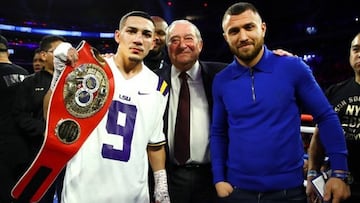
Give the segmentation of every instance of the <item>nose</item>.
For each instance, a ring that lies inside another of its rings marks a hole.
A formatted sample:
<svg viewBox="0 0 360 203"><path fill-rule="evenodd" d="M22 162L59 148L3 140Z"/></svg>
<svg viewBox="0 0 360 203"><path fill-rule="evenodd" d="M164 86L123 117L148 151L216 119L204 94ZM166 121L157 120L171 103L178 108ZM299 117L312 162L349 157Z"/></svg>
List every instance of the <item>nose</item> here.
<svg viewBox="0 0 360 203"><path fill-rule="evenodd" d="M185 39L181 38L180 40L179 47L184 48L188 47L187 46L186 41L185 43Z"/></svg>
<svg viewBox="0 0 360 203"><path fill-rule="evenodd" d="M135 43L142 43L143 39L143 36L141 32L137 32L135 36L135 40L134 38Z"/></svg>
<svg viewBox="0 0 360 203"><path fill-rule="evenodd" d="M240 30L238 34L239 35L239 39L242 41L246 41L248 37L246 33L246 31L242 30Z"/></svg>
<svg viewBox="0 0 360 203"><path fill-rule="evenodd" d="M154 38L156 41L160 41L160 39L159 35L155 33Z"/></svg>

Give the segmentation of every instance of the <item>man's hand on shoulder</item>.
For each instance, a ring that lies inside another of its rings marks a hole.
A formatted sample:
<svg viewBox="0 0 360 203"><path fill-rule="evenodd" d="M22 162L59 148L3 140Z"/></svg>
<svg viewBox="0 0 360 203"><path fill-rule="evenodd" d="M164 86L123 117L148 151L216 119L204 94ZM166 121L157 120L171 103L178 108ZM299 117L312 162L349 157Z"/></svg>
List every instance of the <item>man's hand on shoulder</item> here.
<svg viewBox="0 0 360 203"><path fill-rule="evenodd" d="M282 49L276 49L272 51L274 54L281 56L292 56L296 57L297 55L292 54L292 53Z"/></svg>

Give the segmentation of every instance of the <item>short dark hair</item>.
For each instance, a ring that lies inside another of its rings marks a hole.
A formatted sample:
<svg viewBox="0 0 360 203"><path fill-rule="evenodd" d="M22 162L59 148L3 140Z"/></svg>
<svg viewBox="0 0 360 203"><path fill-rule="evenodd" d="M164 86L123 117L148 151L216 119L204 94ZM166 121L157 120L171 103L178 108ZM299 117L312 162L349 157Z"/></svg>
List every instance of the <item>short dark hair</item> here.
<svg viewBox="0 0 360 203"><path fill-rule="evenodd" d="M63 36L53 35L48 35L44 36L41 40L39 44L39 47L41 51L48 51L51 47L51 43L58 41L66 42L66 40Z"/></svg>
<svg viewBox="0 0 360 203"><path fill-rule="evenodd" d="M226 10L224 15L222 21L224 21L227 15L238 15L248 10L250 10L254 12L255 13L259 14L260 18L262 18L261 17L258 10L253 4L246 2L239 2L232 5Z"/></svg>
<svg viewBox="0 0 360 203"><path fill-rule="evenodd" d="M37 54L41 52L42 50L39 48L41 47L37 48L34 50L34 54Z"/></svg>
<svg viewBox="0 0 360 203"><path fill-rule="evenodd" d="M0 52L7 52L8 50L8 42L6 38L4 36L0 35Z"/></svg>
<svg viewBox="0 0 360 203"><path fill-rule="evenodd" d="M153 20L149 14L143 11L132 11L124 15L121 19L119 23L119 29L121 29L125 23L128 17L132 16L136 16L141 17L147 19L152 22L155 28L155 24Z"/></svg>

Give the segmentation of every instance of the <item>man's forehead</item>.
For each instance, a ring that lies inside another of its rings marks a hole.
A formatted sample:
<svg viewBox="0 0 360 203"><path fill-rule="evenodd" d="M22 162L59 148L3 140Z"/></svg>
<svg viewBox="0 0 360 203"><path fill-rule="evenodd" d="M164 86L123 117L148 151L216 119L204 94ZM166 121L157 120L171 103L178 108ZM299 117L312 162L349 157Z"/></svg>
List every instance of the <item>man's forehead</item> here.
<svg viewBox="0 0 360 203"><path fill-rule="evenodd" d="M138 16L129 16L126 20L124 24L124 26L139 27L148 27L153 28L155 27L152 21L148 19Z"/></svg>
<svg viewBox="0 0 360 203"><path fill-rule="evenodd" d="M359 47L360 45L360 34L358 34L353 40L351 45L353 46L351 47L356 47L354 46Z"/></svg>
<svg viewBox="0 0 360 203"><path fill-rule="evenodd" d="M170 30L169 31L170 34L174 34L173 33L177 34L181 33L179 34L193 34L195 33L195 29L190 23L180 22L175 24L174 24Z"/></svg>
<svg viewBox="0 0 360 203"><path fill-rule="evenodd" d="M237 22L237 23L241 22L244 24L248 24L254 22L261 23L262 21L260 15L250 10L247 10L239 14L232 15L228 15L224 16L223 22L223 26L227 26L230 22L231 23Z"/></svg>

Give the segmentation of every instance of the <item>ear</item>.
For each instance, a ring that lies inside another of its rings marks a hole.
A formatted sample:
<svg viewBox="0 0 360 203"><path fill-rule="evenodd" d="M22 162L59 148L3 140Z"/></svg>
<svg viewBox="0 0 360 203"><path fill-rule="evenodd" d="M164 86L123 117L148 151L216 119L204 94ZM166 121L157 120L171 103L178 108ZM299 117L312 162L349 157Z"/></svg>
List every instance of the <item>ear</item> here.
<svg viewBox="0 0 360 203"><path fill-rule="evenodd" d="M39 55L40 55L40 58L44 61L46 61L46 52L45 51L41 51Z"/></svg>
<svg viewBox="0 0 360 203"><path fill-rule="evenodd" d="M115 30L114 34L114 38L117 43L120 44L120 37L121 31L119 30Z"/></svg>
<svg viewBox="0 0 360 203"><path fill-rule="evenodd" d="M150 49L151 51L154 47L156 42L155 35L153 37L152 44Z"/></svg>
<svg viewBox="0 0 360 203"><path fill-rule="evenodd" d="M223 36L226 42L227 42L227 36L224 32L223 35Z"/></svg>
<svg viewBox="0 0 360 203"><path fill-rule="evenodd" d="M261 26L262 31L263 33L263 37L265 37L266 32L267 28L266 24L264 21Z"/></svg>
<svg viewBox="0 0 360 203"><path fill-rule="evenodd" d="M198 45L200 53L202 51L203 45L203 41L201 41L203 40L199 41Z"/></svg>

